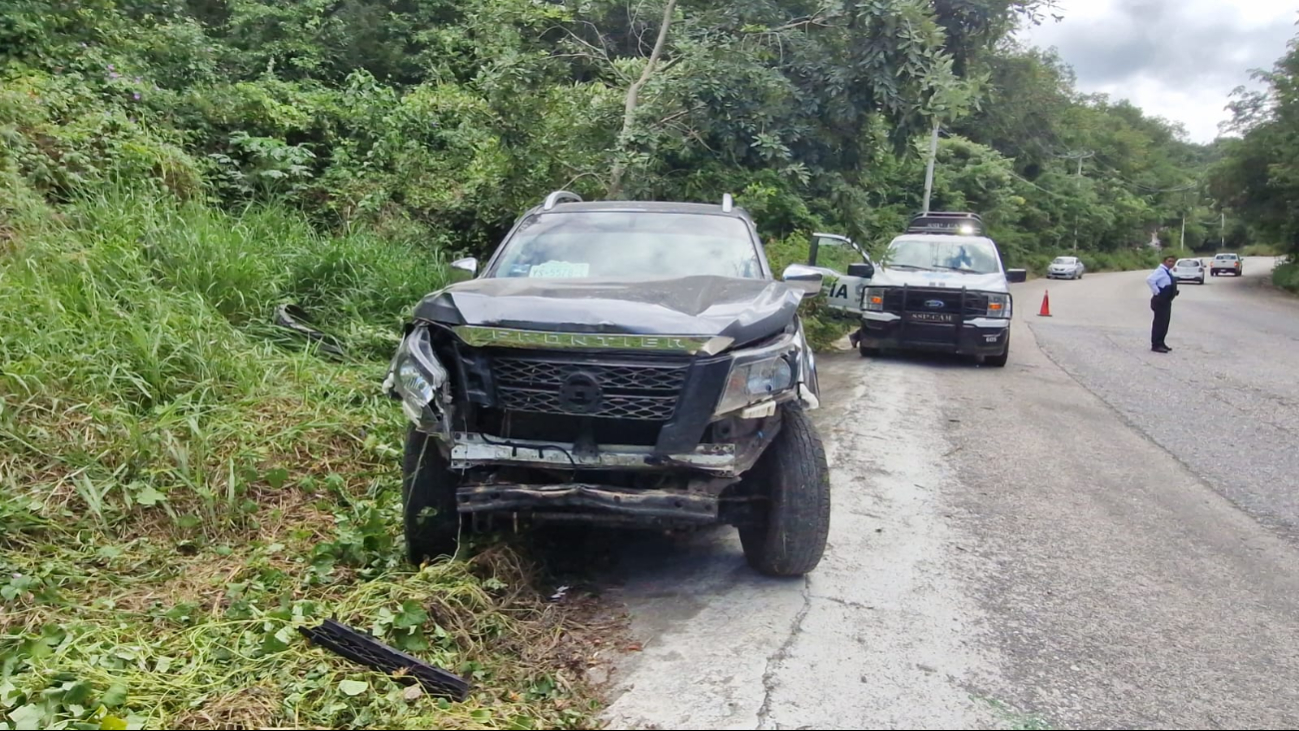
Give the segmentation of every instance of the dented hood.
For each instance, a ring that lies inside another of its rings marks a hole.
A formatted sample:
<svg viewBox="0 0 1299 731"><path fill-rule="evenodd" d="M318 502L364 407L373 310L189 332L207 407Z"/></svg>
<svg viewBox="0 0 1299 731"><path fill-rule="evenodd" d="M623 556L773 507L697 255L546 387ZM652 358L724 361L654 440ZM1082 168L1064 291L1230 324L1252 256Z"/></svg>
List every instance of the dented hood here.
<svg viewBox="0 0 1299 731"><path fill-rule="evenodd" d="M459 283L424 297L415 310L415 319L451 325L467 325L553 332L731 337L737 347L779 333L795 318L802 294L779 281L706 276L636 281L575 279L487 278Z"/></svg>

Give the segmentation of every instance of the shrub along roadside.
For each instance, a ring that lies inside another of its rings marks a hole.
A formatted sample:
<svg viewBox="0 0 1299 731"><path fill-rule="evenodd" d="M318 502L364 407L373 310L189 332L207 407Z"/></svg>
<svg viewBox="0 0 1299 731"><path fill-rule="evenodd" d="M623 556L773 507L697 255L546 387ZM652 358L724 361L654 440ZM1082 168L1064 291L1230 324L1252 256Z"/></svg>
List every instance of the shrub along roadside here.
<svg viewBox="0 0 1299 731"><path fill-rule="evenodd" d="M1274 270L1272 275L1273 283L1279 287L1295 294L1299 294L1299 261L1290 260L1285 263L1278 265Z"/></svg>
<svg viewBox="0 0 1299 731"><path fill-rule="evenodd" d="M288 211L270 205L232 215L150 194L118 192L70 203L56 215L36 202L12 216L0 242L0 510L0 715L24 729L83 723L95 727L283 727L510 728L586 726L591 720L590 693L581 680L584 656L565 608L539 601L532 569L507 548L493 548L467 562L438 564L419 571L405 565L400 539L399 456L403 417L378 389L400 322L416 299L445 280L442 262L415 246L375 234L322 237ZM403 685L308 645L293 628L333 616L472 679L478 690L463 705L407 696ZM350 354L342 361L325 360L269 326L271 310L282 302L300 303Z"/></svg>
<svg viewBox="0 0 1299 731"><path fill-rule="evenodd" d="M1158 266L1166 255L1178 258L1202 258L1205 254L1185 253L1172 249L1156 250L1144 247L1140 249L1129 249L1111 252L1081 252L1077 254L1085 266L1088 273L1152 270ZM1026 267L1031 275L1044 276L1051 262L1056 257L1049 255L1034 255L1022 261L1008 262L1007 267ZM1067 253L1059 256L1072 256L1075 254Z"/></svg>
<svg viewBox="0 0 1299 731"><path fill-rule="evenodd" d="M1255 256L1266 257L1283 256L1287 254L1284 248L1278 245L1270 244L1251 244L1239 252L1242 256Z"/></svg>

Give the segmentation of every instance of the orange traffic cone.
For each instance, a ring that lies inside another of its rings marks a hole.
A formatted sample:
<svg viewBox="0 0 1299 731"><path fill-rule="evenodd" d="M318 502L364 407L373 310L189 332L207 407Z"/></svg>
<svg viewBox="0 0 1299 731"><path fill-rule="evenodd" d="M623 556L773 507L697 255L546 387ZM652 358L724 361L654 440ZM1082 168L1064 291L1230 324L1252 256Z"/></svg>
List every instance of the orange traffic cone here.
<svg viewBox="0 0 1299 731"><path fill-rule="evenodd" d="M1039 316L1046 317L1051 317L1049 302L1049 290L1044 292L1044 297L1039 314Z"/></svg>

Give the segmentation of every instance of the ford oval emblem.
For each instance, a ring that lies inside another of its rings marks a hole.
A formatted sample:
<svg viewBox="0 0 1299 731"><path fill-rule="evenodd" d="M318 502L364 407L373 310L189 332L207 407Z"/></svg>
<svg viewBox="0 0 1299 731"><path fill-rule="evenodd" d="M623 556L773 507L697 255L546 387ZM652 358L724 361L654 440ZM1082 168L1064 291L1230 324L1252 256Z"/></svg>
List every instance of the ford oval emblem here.
<svg viewBox="0 0 1299 731"><path fill-rule="evenodd" d="M945 307L945 303L941 300L930 300L925 303L927 308L934 309L941 309Z"/></svg>

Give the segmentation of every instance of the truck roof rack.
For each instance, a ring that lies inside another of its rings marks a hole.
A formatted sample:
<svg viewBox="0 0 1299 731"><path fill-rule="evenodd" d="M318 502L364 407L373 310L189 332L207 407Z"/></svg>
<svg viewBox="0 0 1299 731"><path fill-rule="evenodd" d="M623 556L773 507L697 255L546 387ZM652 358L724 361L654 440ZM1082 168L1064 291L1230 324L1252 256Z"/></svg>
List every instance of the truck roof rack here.
<svg viewBox="0 0 1299 731"><path fill-rule="evenodd" d="M926 214L919 214L913 217L907 228L907 233L916 233L983 236L985 232L982 219L977 213L967 212L930 212Z"/></svg>
<svg viewBox="0 0 1299 731"><path fill-rule="evenodd" d="M578 195L569 191L563 190L556 190L548 195L543 204L542 208L547 211L552 210L558 203L566 201L580 203L584 200Z"/></svg>

